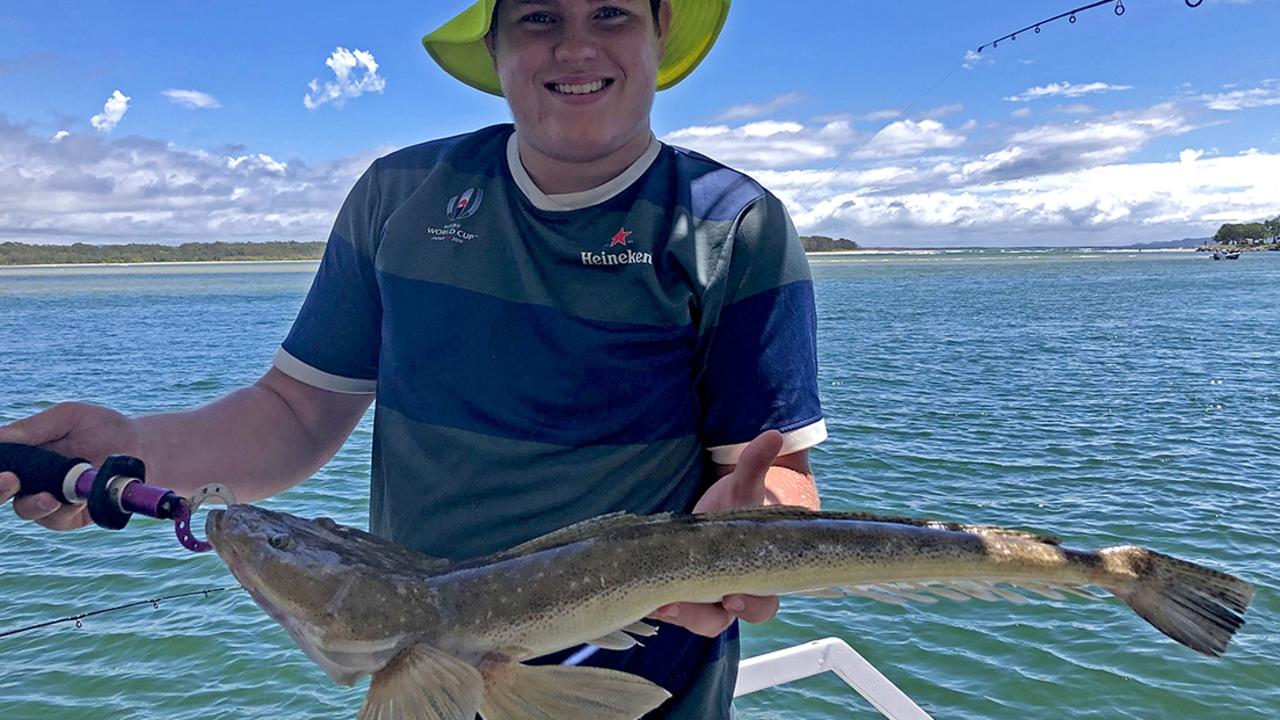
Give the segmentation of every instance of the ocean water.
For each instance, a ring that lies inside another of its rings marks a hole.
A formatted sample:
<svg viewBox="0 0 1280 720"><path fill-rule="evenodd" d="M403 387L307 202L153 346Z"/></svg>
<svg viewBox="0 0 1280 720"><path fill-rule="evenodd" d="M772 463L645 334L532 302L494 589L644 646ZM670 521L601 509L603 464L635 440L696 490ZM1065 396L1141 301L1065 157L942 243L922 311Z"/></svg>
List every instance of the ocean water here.
<svg viewBox="0 0 1280 720"><path fill-rule="evenodd" d="M1079 547L1138 543L1241 575L1258 590L1244 626L1225 659L1205 659L1159 634L1118 602L1040 601L1027 605L943 602L901 608L864 600L788 599L775 621L744 629L744 654L753 655L828 636L843 637L936 718L1275 718L1280 711L1280 254L1255 253L1228 264L1190 253L1062 252L969 252L901 255L814 256L823 402L832 438L812 453L825 507L992 523L1050 532ZM102 403L133 414L181 409L209 401L260 376L301 302L315 265L281 264L0 269L0 422L17 419L66 399ZM129 609L0 639L0 718L305 718L353 716L364 690L336 688L241 591ZM7 508L0 512L0 631L152 597L233 584L217 556L189 554L174 541L170 524L139 518L124 532L55 533L18 521ZM367 417L337 457L312 480L266 504L303 515L327 515L356 526L365 525L371 428ZM880 714L830 673L742 698L738 708L747 719L874 718Z"/></svg>

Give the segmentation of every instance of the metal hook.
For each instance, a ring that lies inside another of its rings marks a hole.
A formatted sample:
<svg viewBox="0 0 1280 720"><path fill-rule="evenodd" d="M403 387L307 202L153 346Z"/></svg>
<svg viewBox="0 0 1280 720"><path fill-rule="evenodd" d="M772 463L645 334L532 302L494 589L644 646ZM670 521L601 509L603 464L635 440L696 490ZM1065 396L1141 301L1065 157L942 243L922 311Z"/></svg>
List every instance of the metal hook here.
<svg viewBox="0 0 1280 720"><path fill-rule="evenodd" d="M1122 0L1116 0L1116 4L1114 10L1116 16L1122 16L1126 13L1126 8Z"/></svg>
<svg viewBox="0 0 1280 720"><path fill-rule="evenodd" d="M1075 14L1071 14L1069 18L1069 22L1073 24L1077 23L1077 19Z"/></svg>

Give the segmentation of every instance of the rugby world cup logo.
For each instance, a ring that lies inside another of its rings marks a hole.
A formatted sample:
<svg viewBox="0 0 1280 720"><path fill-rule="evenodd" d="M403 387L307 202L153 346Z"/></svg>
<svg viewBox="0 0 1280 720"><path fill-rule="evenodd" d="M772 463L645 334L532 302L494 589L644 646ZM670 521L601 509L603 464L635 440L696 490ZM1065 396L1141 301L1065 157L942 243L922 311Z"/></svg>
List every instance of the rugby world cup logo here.
<svg viewBox="0 0 1280 720"><path fill-rule="evenodd" d="M449 220L453 222L457 222L473 216L478 210L483 198L483 191L476 188L468 188L460 195L451 198L448 203L446 213Z"/></svg>

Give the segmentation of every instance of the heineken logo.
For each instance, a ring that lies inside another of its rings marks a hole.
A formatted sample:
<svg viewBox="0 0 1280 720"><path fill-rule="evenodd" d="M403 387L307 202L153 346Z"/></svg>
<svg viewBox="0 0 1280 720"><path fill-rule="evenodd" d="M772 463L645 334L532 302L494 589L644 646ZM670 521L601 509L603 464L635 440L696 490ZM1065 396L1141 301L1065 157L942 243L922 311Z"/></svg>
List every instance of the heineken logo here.
<svg viewBox="0 0 1280 720"><path fill-rule="evenodd" d="M634 232L621 229L612 237L606 249L601 252L581 252L581 263L586 266L609 266L639 264L653 265L652 254L647 252L637 252L626 247L634 242L629 239ZM613 250L619 246L623 250Z"/></svg>

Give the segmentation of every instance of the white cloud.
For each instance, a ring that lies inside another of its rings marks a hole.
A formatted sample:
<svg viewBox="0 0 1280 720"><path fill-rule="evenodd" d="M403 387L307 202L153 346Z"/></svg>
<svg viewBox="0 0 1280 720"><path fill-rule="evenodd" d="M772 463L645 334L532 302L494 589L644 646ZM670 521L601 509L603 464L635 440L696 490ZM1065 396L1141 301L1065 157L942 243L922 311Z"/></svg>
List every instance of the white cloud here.
<svg viewBox="0 0 1280 720"><path fill-rule="evenodd" d="M0 116L0 241L39 242L170 242L230 239L250 241L271 239L324 240L347 191L379 150L327 164L312 166L297 161L283 162L266 153L232 149L182 149L163 142L137 137L114 139L94 134L68 134L55 143Z"/></svg>
<svg viewBox="0 0 1280 720"><path fill-rule="evenodd" d="M893 120L903 113L900 109L883 109L885 110L874 111L854 118L859 120L875 122L887 120Z"/></svg>
<svg viewBox="0 0 1280 720"><path fill-rule="evenodd" d="M971 69L983 64L992 64L995 62L994 57L989 54L984 54L979 51L969 50L965 54L962 62L964 69Z"/></svg>
<svg viewBox="0 0 1280 720"><path fill-rule="evenodd" d="M961 103L953 103L929 109L919 114L921 117L929 119L939 119L954 114L962 112L965 106Z"/></svg>
<svg viewBox="0 0 1280 720"><path fill-rule="evenodd" d="M794 92L781 95L765 103L759 104L750 103L732 106L719 114L715 119L720 122L748 119L774 113L782 108L798 102L804 98L804 93Z"/></svg>
<svg viewBox="0 0 1280 720"><path fill-rule="evenodd" d="M926 119L921 121L903 120L891 124L882 130L879 135L856 153L857 157L868 157L881 158L917 155L932 150L956 148L965 143L966 138L946 128L944 124L935 120Z"/></svg>
<svg viewBox="0 0 1280 720"><path fill-rule="evenodd" d="M752 169L792 167L799 164L832 159L842 154L842 148L857 136L846 121L833 121L817 128L808 128L797 122L762 121L733 128L727 125L697 126L677 130L664 136L662 140L676 145L685 146L733 166Z"/></svg>
<svg viewBox="0 0 1280 720"><path fill-rule="evenodd" d="M227 167L232 170L240 170L245 173L257 169L261 169L279 175L284 175L288 169L288 163L278 161L266 154L256 154L225 158Z"/></svg>
<svg viewBox="0 0 1280 720"><path fill-rule="evenodd" d="M1097 112L1096 108L1087 104L1081 103L1074 103L1055 106L1051 111L1066 114L1075 114L1079 115L1090 114Z"/></svg>
<svg viewBox="0 0 1280 720"><path fill-rule="evenodd" d="M1132 89L1132 86L1120 85L1113 85L1102 82L1096 82L1084 84L1074 84L1067 82L1061 82L1044 86L1032 87L1020 94L1003 98L1012 102L1025 102L1048 97L1066 97L1071 98L1094 93L1123 91Z"/></svg>
<svg viewBox="0 0 1280 720"><path fill-rule="evenodd" d="M378 65L372 53L357 49L351 51L339 46L324 63L334 72L335 80L320 83L318 79L313 79L308 86L310 90L303 99L304 105L308 110L314 110L330 101L337 107L342 108L346 101L360 96L367 92L380 93L384 90L386 82L384 78L378 75Z"/></svg>
<svg viewBox="0 0 1280 720"><path fill-rule="evenodd" d="M1018 131L1011 136L1004 148L972 160L963 166L957 179L968 182L1029 177L1124 161L1155 138L1180 135L1195 129L1174 104L1161 104L1145 110L1117 113L1094 121L1043 125Z"/></svg>
<svg viewBox="0 0 1280 720"><path fill-rule="evenodd" d="M1247 109L1280 105L1280 80L1271 79L1263 82L1257 87L1241 90L1232 90L1228 92L1212 95L1205 95L1198 98L1204 102L1209 109L1221 111L1236 111Z"/></svg>
<svg viewBox="0 0 1280 720"><path fill-rule="evenodd" d="M181 106L193 109L214 109L222 107L219 101L211 95L196 90L184 89L167 89L161 93L172 102Z"/></svg>
<svg viewBox="0 0 1280 720"><path fill-rule="evenodd" d="M94 115L90 120L91 125L101 132L109 132L114 129L126 114L131 98L117 89L105 102L102 113Z"/></svg>
<svg viewBox="0 0 1280 720"><path fill-rule="evenodd" d="M1221 222L1237 222L1275 214L1280 193L1280 155L1253 151L1230 157L1154 163L1114 164L1018 180L976 184L951 190L875 194L857 190L828 197L795 217L802 232L838 233L857 239L877 238L922 240L927 244L985 244L1002 241L1007 244L1108 244L1209 235Z"/></svg>
<svg viewBox="0 0 1280 720"><path fill-rule="evenodd" d="M1018 118L1027 118L1032 116L1032 109L1025 107L1016 110L1011 113L1011 117Z"/></svg>
<svg viewBox="0 0 1280 720"><path fill-rule="evenodd" d="M65 130L58 130L51 139L51 142L55 143L59 142L65 138L70 136L70 132Z"/></svg>

